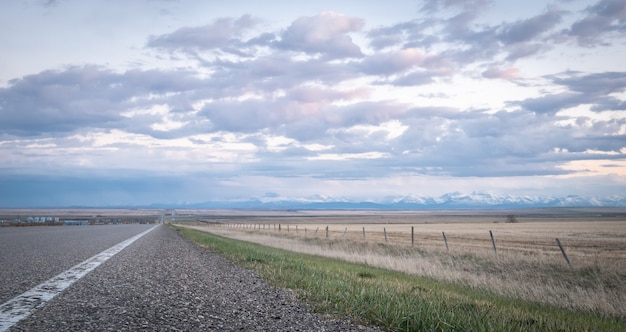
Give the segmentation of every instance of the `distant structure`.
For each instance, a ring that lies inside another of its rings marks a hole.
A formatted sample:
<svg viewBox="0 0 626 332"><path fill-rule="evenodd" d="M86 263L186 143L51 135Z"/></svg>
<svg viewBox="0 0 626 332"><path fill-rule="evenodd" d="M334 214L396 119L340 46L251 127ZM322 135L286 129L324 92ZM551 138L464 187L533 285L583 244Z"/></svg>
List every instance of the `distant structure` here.
<svg viewBox="0 0 626 332"><path fill-rule="evenodd" d="M63 225L70 226L74 225L78 226L83 225L87 225L87 221L85 220L65 220L63 223Z"/></svg>
<svg viewBox="0 0 626 332"><path fill-rule="evenodd" d="M26 218L26 222L31 223L46 223L59 222L59 217L43 216L39 217L39 216L32 217L34 216L30 216Z"/></svg>

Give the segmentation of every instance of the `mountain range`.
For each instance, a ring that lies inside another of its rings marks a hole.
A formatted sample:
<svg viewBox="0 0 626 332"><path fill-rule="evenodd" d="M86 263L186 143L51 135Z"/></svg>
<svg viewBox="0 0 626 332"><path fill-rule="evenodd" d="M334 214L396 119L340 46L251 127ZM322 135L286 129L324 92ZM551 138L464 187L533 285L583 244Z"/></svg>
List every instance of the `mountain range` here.
<svg viewBox="0 0 626 332"><path fill-rule="evenodd" d="M499 209L522 208L571 207L626 207L626 196L615 195L606 197L569 195L565 196L527 196L498 195L482 192L473 192L469 194L464 194L457 192L443 194L438 197L414 195L390 196L378 200L358 201L342 197L335 197L316 195L305 197L285 197L275 193L268 193L260 197L253 197L224 201L211 201L199 203L181 204L180 207L195 208L229 208L252 209L370 209L393 210L432 209Z"/></svg>

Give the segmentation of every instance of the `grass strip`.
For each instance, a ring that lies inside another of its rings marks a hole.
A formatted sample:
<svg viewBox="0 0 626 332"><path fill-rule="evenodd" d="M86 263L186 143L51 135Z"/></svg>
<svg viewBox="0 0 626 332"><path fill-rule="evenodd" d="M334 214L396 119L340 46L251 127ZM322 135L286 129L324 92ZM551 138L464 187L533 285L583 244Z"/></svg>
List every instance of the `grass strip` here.
<svg viewBox="0 0 626 332"><path fill-rule="evenodd" d="M219 236L182 227L174 227L177 231L190 240L228 258L239 265L256 271L271 285L295 290L301 299L312 305L317 311L339 315L346 315L362 324L375 326L394 331L626 331L626 322L618 318L575 311L508 298L459 285L369 266L316 256L301 254Z"/></svg>

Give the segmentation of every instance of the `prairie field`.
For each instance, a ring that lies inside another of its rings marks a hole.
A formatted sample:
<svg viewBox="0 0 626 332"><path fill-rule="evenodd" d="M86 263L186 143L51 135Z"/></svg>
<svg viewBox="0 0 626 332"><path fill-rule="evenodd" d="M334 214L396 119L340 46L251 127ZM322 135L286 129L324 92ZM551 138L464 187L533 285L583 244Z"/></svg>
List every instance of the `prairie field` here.
<svg viewBox="0 0 626 332"><path fill-rule="evenodd" d="M586 210L564 213L559 210L515 215L515 223L507 222L507 211L426 213L398 212L285 213L274 215L258 215L246 214L205 216L186 226L232 238L297 252L335 258L455 283L514 298L626 319L626 211L612 209L610 213ZM560 241L565 254L559 249L556 238Z"/></svg>

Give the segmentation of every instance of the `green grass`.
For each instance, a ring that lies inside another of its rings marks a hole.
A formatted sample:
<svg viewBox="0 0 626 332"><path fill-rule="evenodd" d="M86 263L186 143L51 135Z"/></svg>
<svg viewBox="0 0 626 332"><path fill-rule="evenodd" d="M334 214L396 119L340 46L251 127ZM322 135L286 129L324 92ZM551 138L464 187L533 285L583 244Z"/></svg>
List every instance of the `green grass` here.
<svg viewBox="0 0 626 332"><path fill-rule="evenodd" d="M454 284L383 269L316 256L300 254L227 238L190 229L176 227L177 231L194 242L206 247L230 259L237 264L256 271L271 285L294 290L302 300L308 302L318 311L341 316L346 315L363 324L378 326L386 330L401 331L626 331L626 322L618 318L602 316L587 312L580 312L508 298Z"/></svg>

